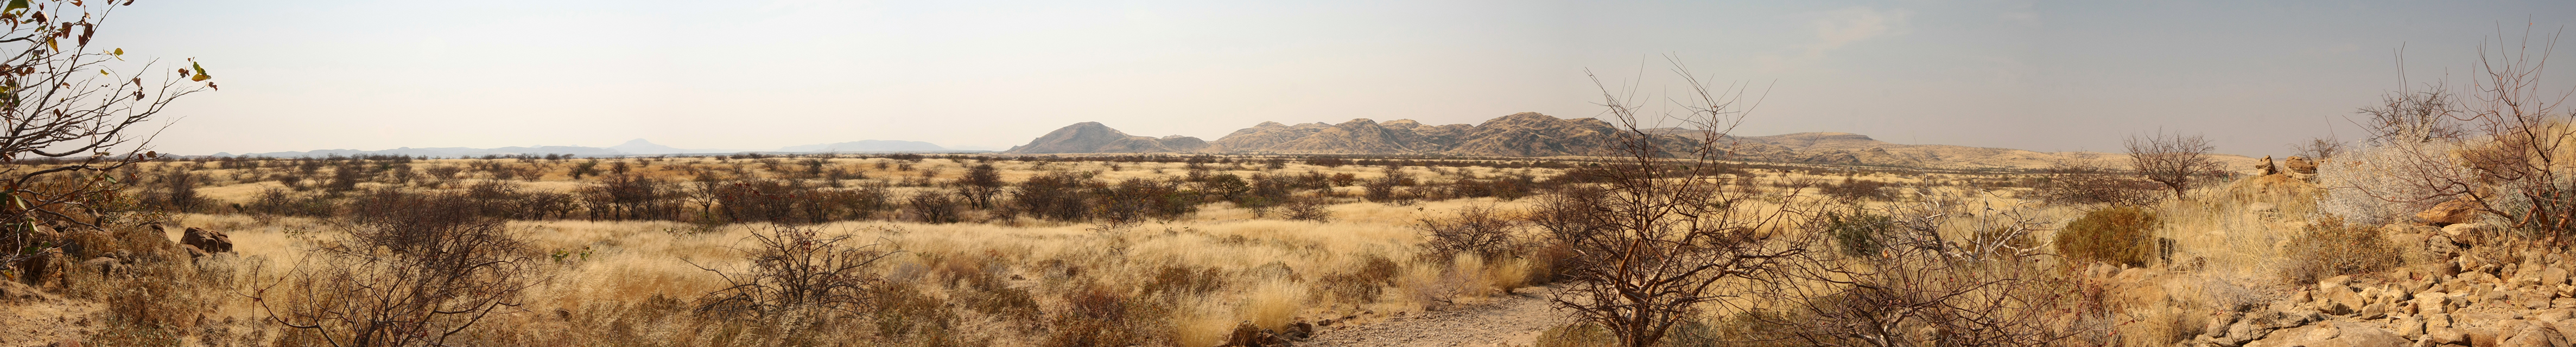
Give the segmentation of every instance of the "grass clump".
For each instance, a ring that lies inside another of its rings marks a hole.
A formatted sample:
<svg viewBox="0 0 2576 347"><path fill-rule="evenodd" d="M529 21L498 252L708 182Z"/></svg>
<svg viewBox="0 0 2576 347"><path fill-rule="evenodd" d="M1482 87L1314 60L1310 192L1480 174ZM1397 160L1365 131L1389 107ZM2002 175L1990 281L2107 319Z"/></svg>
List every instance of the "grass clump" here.
<svg viewBox="0 0 2576 347"><path fill-rule="evenodd" d="M2398 249L2387 242L2378 229L2348 225L2339 219L2327 218L2290 239L2284 251L2301 256L2290 258L2283 266L2283 277L2294 283L2311 283L2325 277L2376 272L2396 267L2402 263Z"/></svg>
<svg viewBox="0 0 2576 347"><path fill-rule="evenodd" d="M2131 266L2144 266L2152 255L2153 239L2151 232L2161 223L2155 213L2141 207L2114 207L2089 212L2069 224L2056 234L2055 246L2060 254L2070 258Z"/></svg>

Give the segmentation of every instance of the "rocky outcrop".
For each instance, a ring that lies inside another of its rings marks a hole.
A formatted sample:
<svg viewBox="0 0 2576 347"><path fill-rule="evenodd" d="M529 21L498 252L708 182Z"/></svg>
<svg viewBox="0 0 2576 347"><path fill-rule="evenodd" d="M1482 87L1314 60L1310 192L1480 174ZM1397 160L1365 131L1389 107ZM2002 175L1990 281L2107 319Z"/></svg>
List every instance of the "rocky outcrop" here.
<svg viewBox="0 0 2576 347"><path fill-rule="evenodd" d="M2426 210L2416 213L2415 217L2427 225L2440 226L2471 222L2477 217L2477 203L2464 199L2452 199L2438 204Z"/></svg>
<svg viewBox="0 0 2576 347"><path fill-rule="evenodd" d="M1290 126L1274 122L1264 122L1251 128L1241 129L1211 142L1207 151L1225 153L1248 153L1259 152L1279 144L1294 141L1321 131L1332 126L1321 123L1312 123Z"/></svg>
<svg viewBox="0 0 2576 347"><path fill-rule="evenodd" d="M1368 119L1355 119L1344 123L1326 127L1296 139L1272 145L1251 152L1291 154L1367 154L1422 153L1412 145L1420 145L1420 137L1408 130L1392 129Z"/></svg>
<svg viewBox="0 0 2576 347"><path fill-rule="evenodd" d="M1186 137L1158 138L1130 135L1096 122L1082 122L1061 128L1038 138L1025 145L1015 147L1002 153L1027 154L1089 153L1163 153L1186 152L1190 150L1175 149L1171 146L1204 147L1204 143L1195 138Z"/></svg>
<svg viewBox="0 0 2576 347"><path fill-rule="evenodd" d="M207 253L225 253L233 251L233 244L227 234L218 231L193 227L188 227L185 231L181 241L182 244Z"/></svg>
<svg viewBox="0 0 2576 347"><path fill-rule="evenodd" d="M2474 222L2440 227L2396 223L2381 228L2391 242L2403 248L2410 265L2386 272L2325 278L2259 308L2226 312L2212 318L2201 334L2181 343L2190 346L2570 346L2570 333L2576 333L2576 285L2570 281L2572 261L2567 254L2485 240L2501 230Z"/></svg>
<svg viewBox="0 0 2576 347"><path fill-rule="evenodd" d="M1532 112L1525 112L1492 119L1476 126L1443 154L1481 156L1602 156L1617 155L1618 142L1625 136L1636 136L1622 133L1609 123L1593 118L1563 119Z"/></svg>
<svg viewBox="0 0 2576 347"><path fill-rule="evenodd" d="M1617 156L1623 140L1644 137L1676 151L1695 148L1705 139L1728 159L1755 161L1847 165L1971 169L2038 169L2065 162L2092 162L2111 166L2123 160L2121 155L2089 152L2040 152L2010 149L1938 145L1912 145L1883 142L1861 134L1822 132L1746 137L1681 128L1653 128L1628 131L1604 120L1589 118L1565 119L1533 112L1524 112L1494 118L1478 124L1430 125L1407 119L1380 122L1358 118L1338 124L1317 123L1291 124L1264 122L1209 141L1177 136L1155 139L1121 133L1096 123L1079 123L1003 153L1175 153L1505 156ZM2213 157L2231 167L2251 168L2255 158L2219 154ZM2291 173L2303 162L2293 159Z"/></svg>

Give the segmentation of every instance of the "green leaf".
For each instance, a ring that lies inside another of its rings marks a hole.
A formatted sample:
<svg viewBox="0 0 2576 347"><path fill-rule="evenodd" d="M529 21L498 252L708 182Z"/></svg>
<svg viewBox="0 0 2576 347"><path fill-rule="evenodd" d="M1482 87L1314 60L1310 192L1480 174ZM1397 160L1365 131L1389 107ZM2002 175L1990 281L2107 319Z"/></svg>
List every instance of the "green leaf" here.
<svg viewBox="0 0 2576 347"><path fill-rule="evenodd" d="M116 48L110 53L113 55L121 56L124 52L121 48Z"/></svg>
<svg viewBox="0 0 2576 347"><path fill-rule="evenodd" d="M5 13L14 12L27 9L30 6L28 0L11 0L8 4L5 9L0 9L0 13Z"/></svg>
<svg viewBox="0 0 2576 347"><path fill-rule="evenodd" d="M204 81L211 78L211 77L199 63L191 62L192 67L195 71L194 76L190 78L193 81Z"/></svg>

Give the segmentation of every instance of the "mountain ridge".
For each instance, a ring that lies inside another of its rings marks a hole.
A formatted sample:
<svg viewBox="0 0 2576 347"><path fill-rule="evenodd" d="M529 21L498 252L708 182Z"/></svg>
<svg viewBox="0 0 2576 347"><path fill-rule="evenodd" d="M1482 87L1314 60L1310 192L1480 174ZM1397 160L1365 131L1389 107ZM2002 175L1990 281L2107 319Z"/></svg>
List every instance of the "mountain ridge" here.
<svg viewBox="0 0 2576 347"><path fill-rule="evenodd" d="M1017 154L1151 153L1222 154L1365 155L1436 155L1514 157L1616 156L1621 141L1645 135L1659 147L1687 148L1706 136L1705 132L1680 128L1652 128L1631 132L1596 118L1560 118L1531 111L1493 118L1477 124L1428 125L1408 119L1379 122L1364 118L1333 124L1318 122L1292 125L1266 121L1208 142L1180 135L1157 138L1127 134L1096 122L1083 122L1060 129L1001 153ZM2004 148L1886 143L1862 134L1835 132L1806 132L1761 136L1722 135L1720 146L1740 160L1791 163L1955 169L2040 169L2062 162L2079 162L2117 167L2124 165L2125 154L2094 152L2045 152ZM2212 157L2231 170L2252 167L2257 158L2213 153ZM1164 142L1184 138L1192 146L1171 146Z"/></svg>

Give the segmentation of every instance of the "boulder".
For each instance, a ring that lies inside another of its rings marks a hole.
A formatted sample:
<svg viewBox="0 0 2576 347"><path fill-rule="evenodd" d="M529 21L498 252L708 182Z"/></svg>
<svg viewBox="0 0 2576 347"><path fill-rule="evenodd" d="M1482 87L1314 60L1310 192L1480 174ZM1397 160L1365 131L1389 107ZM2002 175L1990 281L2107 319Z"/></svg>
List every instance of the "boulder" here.
<svg viewBox="0 0 2576 347"><path fill-rule="evenodd" d="M2485 238L2494 236L2497 231L2495 227L2481 223L2460 223L2447 225L2441 228L2443 234L2456 243L2464 245L2474 245Z"/></svg>
<svg viewBox="0 0 2576 347"><path fill-rule="evenodd" d="M1263 346L1260 341L1262 337L1261 330L1253 325L1250 321L1245 321L1238 324L1238 325L1229 336L1228 343L1221 346L1246 347L1254 347Z"/></svg>
<svg viewBox="0 0 2576 347"><path fill-rule="evenodd" d="M207 253L224 253L233 251L233 244L229 239L227 235L219 231L191 227L186 229L181 243L190 246L194 246Z"/></svg>
<svg viewBox="0 0 2576 347"><path fill-rule="evenodd" d="M2416 214L2415 217L2427 225L2442 226L2473 221L2477 212L2478 204L2464 199L2453 199L2439 204Z"/></svg>
<svg viewBox="0 0 2576 347"><path fill-rule="evenodd" d="M2542 285L2553 286L2568 285L2568 281L2569 271L2555 266L2549 266L2539 271L2538 276Z"/></svg>
<svg viewBox="0 0 2576 347"><path fill-rule="evenodd" d="M2304 174L2313 174L2317 173L2318 163L2310 158L2306 158L2302 156L2289 156L2283 160L2282 166L2290 172Z"/></svg>
<svg viewBox="0 0 2576 347"><path fill-rule="evenodd" d="M2538 327L2528 326L2515 331L2509 336L2503 337L2498 346L2505 347L2564 347L2569 345L2563 337L2552 330Z"/></svg>
<svg viewBox="0 0 2576 347"><path fill-rule="evenodd" d="M2445 302L2447 299L2444 293L2436 292L2432 292L2428 295L2419 295L2414 298L2413 302L2418 313L2424 315L2439 314L2446 313L2448 307Z"/></svg>
<svg viewBox="0 0 2576 347"><path fill-rule="evenodd" d="M2261 159L2260 163L2255 165L2259 175L2275 175L2280 173L2279 167L2275 165L2273 158L2267 155Z"/></svg>
<svg viewBox="0 0 2576 347"><path fill-rule="evenodd" d="M2445 344L2450 345L2469 345L2469 337L2463 332L2457 329L2442 328L2429 331L2425 336L2424 340L2432 344L2441 345Z"/></svg>

